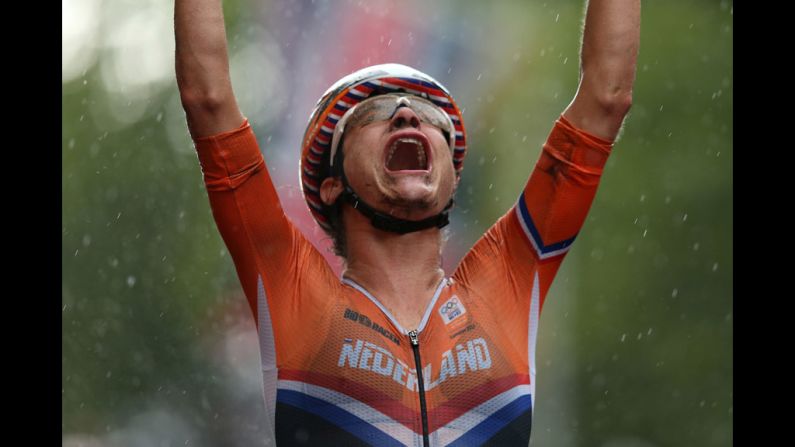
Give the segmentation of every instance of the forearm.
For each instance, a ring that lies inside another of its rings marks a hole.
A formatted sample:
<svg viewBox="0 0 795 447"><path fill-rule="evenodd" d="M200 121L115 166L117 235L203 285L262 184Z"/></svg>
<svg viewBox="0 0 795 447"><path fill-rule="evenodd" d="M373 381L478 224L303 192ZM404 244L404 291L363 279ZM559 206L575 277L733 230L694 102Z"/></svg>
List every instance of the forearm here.
<svg viewBox="0 0 795 447"><path fill-rule="evenodd" d="M590 0L588 3L582 42L580 71L581 85L593 91L599 101L608 106L625 106L631 102L632 90L635 74L640 35L640 0Z"/></svg>
<svg viewBox="0 0 795 447"><path fill-rule="evenodd" d="M187 115L189 128L194 138L213 134L236 128L244 121L235 100L230 79L226 35L221 0L175 0L175 59L176 76L184 109Z"/></svg>

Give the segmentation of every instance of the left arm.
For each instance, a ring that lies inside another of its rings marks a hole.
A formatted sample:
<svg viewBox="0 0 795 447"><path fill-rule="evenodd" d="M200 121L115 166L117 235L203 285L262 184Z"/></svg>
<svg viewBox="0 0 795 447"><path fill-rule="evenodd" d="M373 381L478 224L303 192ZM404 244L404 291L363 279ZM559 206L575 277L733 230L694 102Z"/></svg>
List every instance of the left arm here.
<svg viewBox="0 0 795 447"><path fill-rule="evenodd" d="M510 312L526 313L528 309L537 317L546 294L565 256L584 223L596 193L604 168L624 119L630 107L639 41L640 0L590 0L588 5L582 46L579 88L573 100L553 126L533 171L516 204L476 244L462 261L455 275L457 280L471 283L469 287L479 287L485 295L492 295L495 284L509 283L515 293L508 294L517 300ZM531 305L530 300L537 301L537 308Z"/></svg>
<svg viewBox="0 0 795 447"><path fill-rule="evenodd" d="M588 0L580 60L580 78L578 90L573 100L562 114L576 127L597 136L611 141L615 140L632 102L632 89L635 76L640 34L640 0Z"/></svg>

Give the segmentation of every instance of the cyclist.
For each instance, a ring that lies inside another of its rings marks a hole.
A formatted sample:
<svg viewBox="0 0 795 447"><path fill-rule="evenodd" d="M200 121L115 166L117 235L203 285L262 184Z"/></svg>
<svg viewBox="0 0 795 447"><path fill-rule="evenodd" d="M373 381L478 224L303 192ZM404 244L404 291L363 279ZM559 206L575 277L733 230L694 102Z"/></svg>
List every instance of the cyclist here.
<svg viewBox="0 0 795 447"><path fill-rule="evenodd" d="M406 65L386 64L363 68L339 80L322 96L311 115L303 138L300 168L302 190L312 215L333 240L336 253L344 259L344 271L338 279L321 255L285 216L250 124L238 108L229 79L225 32L220 0L176 0L175 17L177 78L189 128L199 157L214 217L230 252L258 326L269 436L280 445L528 445L535 392L535 349L538 320L547 290L587 215L612 146L629 109L639 41L639 0L590 0L587 11L581 55L580 85L573 100L554 124L538 160L515 205L486 232L449 276L441 267L442 234L463 168L467 145L463 116L449 91L432 77Z"/></svg>

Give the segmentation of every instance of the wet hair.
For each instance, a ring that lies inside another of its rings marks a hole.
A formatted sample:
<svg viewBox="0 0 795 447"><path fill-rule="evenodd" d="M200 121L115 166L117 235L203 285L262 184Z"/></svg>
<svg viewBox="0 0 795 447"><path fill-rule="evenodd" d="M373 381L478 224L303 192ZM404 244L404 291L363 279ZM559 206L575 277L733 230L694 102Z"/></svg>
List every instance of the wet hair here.
<svg viewBox="0 0 795 447"><path fill-rule="evenodd" d="M338 201L331 205L324 205L328 212L327 214L328 218L329 228L323 230L331 239L333 243L332 250L335 255L339 256L345 260L347 260L347 247L345 231L343 220L343 210L342 201Z"/></svg>
<svg viewBox="0 0 795 447"><path fill-rule="evenodd" d="M343 220L343 201L340 196L333 204L329 205L323 204L324 209L328 218L329 229L323 228L325 233L331 238L333 244L332 251L336 255L347 261L347 245ZM325 167L328 177L339 178L341 174L342 165L344 161L343 153L344 143L344 133L339 142L339 149L335 155L334 166L329 169L329 161L330 155L329 151L325 152L321 166ZM327 176L324 173L323 177Z"/></svg>

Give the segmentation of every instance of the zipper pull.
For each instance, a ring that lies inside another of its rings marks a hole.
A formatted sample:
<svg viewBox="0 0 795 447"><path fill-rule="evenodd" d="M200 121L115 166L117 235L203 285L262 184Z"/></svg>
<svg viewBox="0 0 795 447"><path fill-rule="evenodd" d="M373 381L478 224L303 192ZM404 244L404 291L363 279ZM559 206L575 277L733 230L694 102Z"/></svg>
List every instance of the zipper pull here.
<svg viewBox="0 0 795 447"><path fill-rule="evenodd" d="M411 341L411 344L415 346L418 346L418 334L416 330L413 330L408 332L408 335Z"/></svg>

